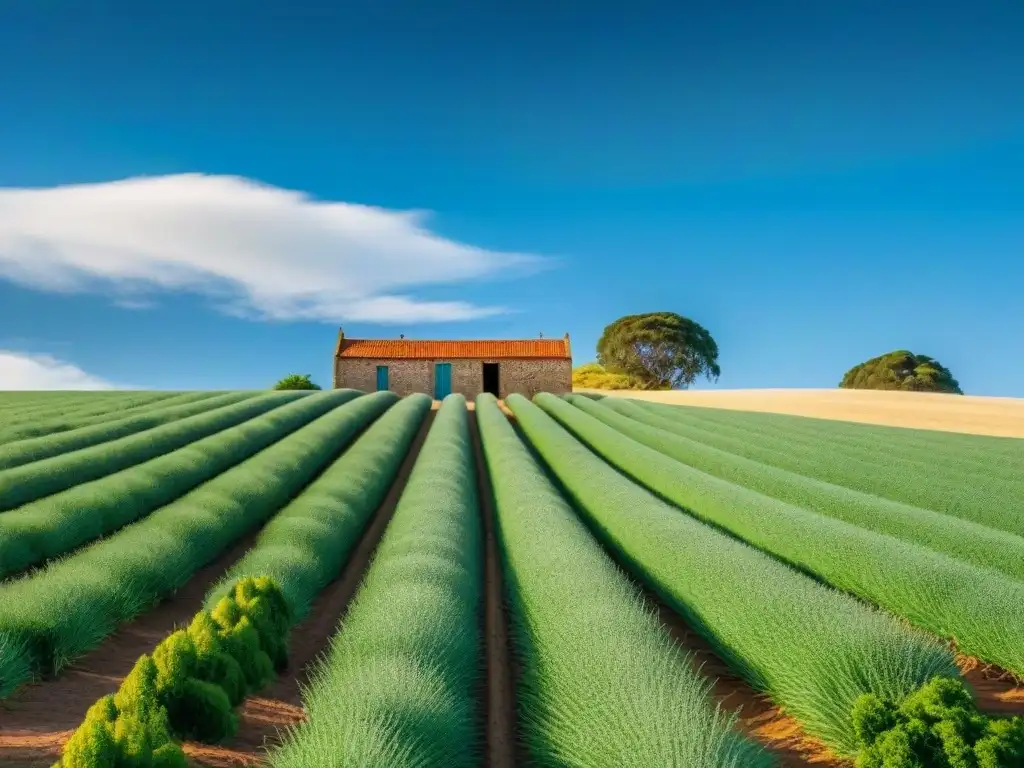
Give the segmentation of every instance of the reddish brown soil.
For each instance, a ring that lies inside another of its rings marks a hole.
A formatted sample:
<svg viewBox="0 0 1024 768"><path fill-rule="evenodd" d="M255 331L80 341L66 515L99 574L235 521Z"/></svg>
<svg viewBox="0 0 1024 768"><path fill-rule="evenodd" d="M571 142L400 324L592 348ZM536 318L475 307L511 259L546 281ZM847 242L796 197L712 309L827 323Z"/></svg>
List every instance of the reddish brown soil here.
<svg viewBox="0 0 1024 768"><path fill-rule="evenodd" d="M824 766L828 768L845 768L853 764L835 755L821 742L807 735L795 720L733 673L715 653L709 643L689 627L685 621L650 592L645 590L646 597L655 605L662 623L680 646L692 655L694 665L704 676L713 681L712 694L723 710L737 712L737 729L776 756L782 768L795 768L799 766Z"/></svg>
<svg viewBox="0 0 1024 768"><path fill-rule="evenodd" d="M311 663L326 649L349 602L356 592L371 557L395 509L436 413L436 407L427 416L410 449L388 494L377 510L342 573L315 600L308 615L294 630L291 637L289 671L283 674L259 696L248 698L241 709L238 733L226 744L214 746L190 742L185 744L185 751L194 765L221 768L259 765L267 748L276 743L281 732L305 719L300 688L307 679Z"/></svg>
<svg viewBox="0 0 1024 768"><path fill-rule="evenodd" d="M199 608L206 592L216 581L254 542L255 533L238 542L213 562L196 572L188 582L173 595L146 613L121 627L96 648L68 667L57 678L27 685L0 703L0 764L8 768L33 768L52 765L59 756L63 745L83 719L88 708L104 695L114 693L139 656L149 652L176 627L187 623Z"/></svg>
<svg viewBox="0 0 1024 768"><path fill-rule="evenodd" d="M483 454L475 412L470 412L470 422L477 472L477 482L482 512L485 541L485 604L484 629L487 672L485 686L486 734L487 765L491 768L513 768L517 763L515 728L516 718L514 688L507 618L504 609L502 573L495 531L495 515L491 485Z"/></svg>
<svg viewBox="0 0 1024 768"><path fill-rule="evenodd" d="M992 665L987 665L973 657L957 654L956 661L961 673L968 682L973 690L980 709L987 714L1008 716L1013 715L1024 715L1024 682L1005 670Z"/></svg>

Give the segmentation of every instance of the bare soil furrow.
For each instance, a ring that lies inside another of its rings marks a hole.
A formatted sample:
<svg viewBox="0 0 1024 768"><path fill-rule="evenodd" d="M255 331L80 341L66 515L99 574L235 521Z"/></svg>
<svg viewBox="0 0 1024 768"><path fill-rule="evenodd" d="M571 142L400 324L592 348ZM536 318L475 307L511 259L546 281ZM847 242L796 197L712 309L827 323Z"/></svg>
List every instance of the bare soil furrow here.
<svg viewBox="0 0 1024 768"><path fill-rule="evenodd" d="M491 768L511 768L523 762L517 761L516 718L512 656L510 649L508 622L505 607L501 564L495 528L496 520L491 483L484 460L475 410L470 415L470 420L485 541L485 597L484 630L487 674L485 696L487 765Z"/></svg>
<svg viewBox="0 0 1024 768"><path fill-rule="evenodd" d="M1024 715L1024 682L1009 672L996 666L986 664L974 657L958 654L956 660L961 673L972 688L980 710L986 714L1003 716Z"/></svg>

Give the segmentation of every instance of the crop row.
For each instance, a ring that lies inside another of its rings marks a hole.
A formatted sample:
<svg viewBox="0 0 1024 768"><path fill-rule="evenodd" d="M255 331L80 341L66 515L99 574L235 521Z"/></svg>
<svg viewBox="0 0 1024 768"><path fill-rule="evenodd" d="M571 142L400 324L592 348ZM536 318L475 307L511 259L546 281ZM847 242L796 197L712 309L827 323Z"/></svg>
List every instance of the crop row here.
<svg viewBox="0 0 1024 768"><path fill-rule="evenodd" d="M168 763L184 765L185 760L174 740L189 738L216 742L231 735L238 723L232 709L267 682L269 666L284 664L289 629L305 615L314 597L342 569L372 514L385 497L431 402L425 395L414 395L392 406L307 488L272 518L249 551L208 594L206 603L187 628L170 634L149 657L142 657L116 694L94 704L65 749L60 768L92 768L91 757L105 749L111 765L127 758L129 751L139 763L156 755ZM265 626L257 635L261 652L267 654L263 663L232 641L237 632L226 619L244 616ZM130 690L152 669L156 678L141 691ZM167 717L159 717L161 706Z"/></svg>
<svg viewBox="0 0 1024 768"><path fill-rule="evenodd" d="M210 609L242 578L269 576L281 589L296 622L305 616L315 595L340 572L359 540L372 514L383 501L391 486L431 403L427 395L410 395L394 405L368 429L298 497L278 512L263 529L254 545L209 592L205 601Z"/></svg>
<svg viewBox="0 0 1024 768"><path fill-rule="evenodd" d="M1024 538L930 510L897 502L812 478L733 454L665 429L665 420L629 401L609 398L599 403L579 395L570 395L565 398L577 407L628 437L700 471L780 500L866 529L898 538L982 567L992 568L1019 579L1024 578Z"/></svg>
<svg viewBox="0 0 1024 768"><path fill-rule="evenodd" d="M752 413L705 408L674 407L655 403L638 403L645 409L674 421L712 431L718 430L741 439L780 441L797 448L803 456L811 458L816 449L827 455L889 471L894 469L926 479L938 477L979 488L982 482L994 482L1007 488L1024 489L1024 479L1020 478L1019 465L1024 459L1024 448L1017 439L914 430L774 414Z"/></svg>
<svg viewBox="0 0 1024 768"><path fill-rule="evenodd" d="M159 408L144 408L142 412L130 411L125 416L95 424L16 441L0 446L0 471L100 444L242 401L253 398L255 393L239 392L168 405L161 403Z"/></svg>
<svg viewBox="0 0 1024 768"><path fill-rule="evenodd" d="M553 395L538 396L538 403L603 458L661 496L751 544L808 571L836 587L889 610L928 631L957 642L959 650L1021 674L1024 670L1024 583L987 568L978 567L915 544L813 512L702 472L637 442Z"/></svg>
<svg viewBox="0 0 1024 768"><path fill-rule="evenodd" d="M965 460L982 466L1005 465L1006 460L1017 463L1024 458L1024 448L1018 439L876 425L771 413L762 413L690 407L676 407L649 402L651 409L671 408L688 418L697 419L711 426L722 424L745 429L757 435L770 434L786 438L801 437L824 441L828 444L903 461L915 459L933 463L937 457L952 467Z"/></svg>
<svg viewBox="0 0 1024 768"><path fill-rule="evenodd" d="M711 446L803 475L915 506L923 507L1018 535L1024 535L1024 518L1020 504L1021 493L1013 491L1013 486L1000 487L1000 480L977 472L974 477L954 476L951 464L947 462L941 470L934 465L907 470L898 460L878 457L871 461L838 455L830 443L802 447L789 438L734 429L723 417L721 422L702 424L688 414L688 409L669 406L643 406L664 418L663 428L680 433Z"/></svg>
<svg viewBox="0 0 1024 768"><path fill-rule="evenodd" d="M30 439L118 420L129 416L142 415L160 409L197 402L231 393L225 392L192 392L159 399L129 407L113 407L101 413L83 416L58 416L34 417L14 425L9 425L7 421L0 419L0 444Z"/></svg>
<svg viewBox="0 0 1024 768"><path fill-rule="evenodd" d="M11 509L90 481L110 475L150 460L160 458L189 444L297 399L291 392L274 392L207 412L201 413L107 442L0 471L0 511ZM350 398L359 394L354 390L346 390Z"/></svg>
<svg viewBox="0 0 1024 768"><path fill-rule="evenodd" d="M196 570L212 560L235 540L256 528L297 493L365 427L398 399L391 393L377 393L346 402L346 391L336 390L315 397L328 404L345 403L119 533L18 580L0 584L0 696L35 674L53 673L96 644L117 627L187 581Z"/></svg>
<svg viewBox="0 0 1024 768"><path fill-rule="evenodd" d="M507 595L521 675L517 689L524 737L530 756L537 765L638 767L665 765L749 768L772 765L774 761L731 729L731 720L711 703L708 681L695 672L636 589L616 567L539 466L490 395L481 395L476 402L477 418L493 489Z"/></svg>
<svg viewBox="0 0 1024 768"><path fill-rule="evenodd" d="M61 554L132 523L251 456L333 408L357 396L354 390L337 390L331 393L289 402L292 398L269 395L222 409L223 414L207 414L213 424L199 423L203 431L215 433L176 450L143 463L69 488L0 514L0 576L6 576ZM72 455L67 463L74 469L84 463ZM102 445L79 453L101 453ZM67 477L73 481L75 476L72 470ZM229 427L216 431L213 426Z"/></svg>
<svg viewBox="0 0 1024 768"><path fill-rule="evenodd" d="M480 749L480 709L475 689L482 663L481 627L483 560L480 517L466 404L462 395L448 395L438 413L395 512L362 583L326 656L313 673L303 699L310 719L290 732L281 748L270 755L269 763L276 768L304 768L315 765L386 765L392 768L419 766L476 766Z"/></svg>
<svg viewBox="0 0 1024 768"><path fill-rule="evenodd" d="M843 755L855 755L862 747L854 726L853 707L865 694L874 694L884 701L900 701L936 675L955 677L958 673L950 650L939 642L852 598L825 586L764 553L678 510L629 480L572 437L545 412L519 395L506 399L523 432L604 541L639 579L652 589L711 643L721 657L754 687L766 691L809 731ZM549 400L610 430L557 397L538 397L546 406Z"/></svg>
<svg viewBox="0 0 1024 768"><path fill-rule="evenodd" d="M0 441L5 442L16 438L11 436L20 427L26 427L31 430L36 422L62 419L71 421L96 416L102 417L109 414L115 414L129 409L151 405L184 393L164 392L139 392L137 393L123 393L100 400L72 403L65 405L56 404L14 409L9 409L2 422L3 430L0 434Z"/></svg>

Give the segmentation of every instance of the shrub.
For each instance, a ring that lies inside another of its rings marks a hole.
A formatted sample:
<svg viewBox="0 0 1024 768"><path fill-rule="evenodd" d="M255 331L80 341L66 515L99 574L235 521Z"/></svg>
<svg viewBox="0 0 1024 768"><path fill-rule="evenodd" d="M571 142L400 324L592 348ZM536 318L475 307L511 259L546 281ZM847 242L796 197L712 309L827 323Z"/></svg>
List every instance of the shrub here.
<svg viewBox="0 0 1024 768"><path fill-rule="evenodd" d="M989 718L979 713L970 693L961 680L937 676L897 704L870 693L862 695L853 706L852 715L861 751L857 759L857 768L915 768L920 765L929 768L1010 768L1024 764L1024 719L1017 717L1011 719Z"/></svg>
<svg viewBox="0 0 1024 768"><path fill-rule="evenodd" d="M599 363L587 363L572 370L572 385L574 389L632 390L633 389L644 389L642 382L628 375L608 372Z"/></svg>
<svg viewBox="0 0 1024 768"><path fill-rule="evenodd" d="M172 738L216 742L233 735L238 723L233 709L249 694L265 686L273 676L272 655L279 655L286 650L290 616L280 588L268 577L241 579L221 600L213 612L204 610L196 615L186 630L177 630L156 646L151 657L142 655L115 695L105 697L92 706L84 721L66 745L60 765L64 768L99 768L103 766L174 768L185 765L184 757Z"/></svg>
<svg viewBox="0 0 1024 768"><path fill-rule="evenodd" d="M898 350L868 360L850 369L843 377L839 385L842 388L936 392L963 394L959 384L950 371L931 357L924 355L917 355L905 350Z"/></svg>
<svg viewBox="0 0 1024 768"><path fill-rule="evenodd" d="M291 374L279 380L272 388L276 390L321 390L320 386L311 381L311 374Z"/></svg>
<svg viewBox="0 0 1024 768"><path fill-rule="evenodd" d="M65 745L62 757L57 764L61 768L102 768L106 766L122 766L126 768L185 768L187 761L179 746L172 739L169 732L166 711L159 703L156 692L157 671L152 659L143 655L125 679L116 694L105 696L90 707L82 724Z"/></svg>

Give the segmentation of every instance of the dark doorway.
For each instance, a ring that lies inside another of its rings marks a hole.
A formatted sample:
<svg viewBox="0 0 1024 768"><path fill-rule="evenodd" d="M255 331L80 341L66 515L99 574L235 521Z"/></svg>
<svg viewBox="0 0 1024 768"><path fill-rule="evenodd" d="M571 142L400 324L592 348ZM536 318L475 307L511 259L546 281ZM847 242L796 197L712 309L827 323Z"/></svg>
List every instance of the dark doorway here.
<svg viewBox="0 0 1024 768"><path fill-rule="evenodd" d="M492 394L496 397L500 397L500 388L499 363L483 363L483 391Z"/></svg>

